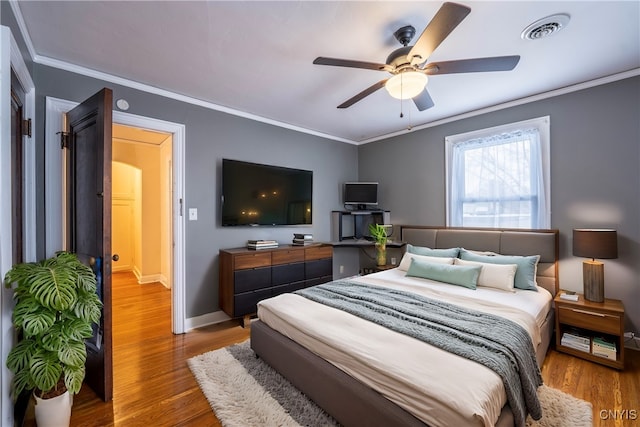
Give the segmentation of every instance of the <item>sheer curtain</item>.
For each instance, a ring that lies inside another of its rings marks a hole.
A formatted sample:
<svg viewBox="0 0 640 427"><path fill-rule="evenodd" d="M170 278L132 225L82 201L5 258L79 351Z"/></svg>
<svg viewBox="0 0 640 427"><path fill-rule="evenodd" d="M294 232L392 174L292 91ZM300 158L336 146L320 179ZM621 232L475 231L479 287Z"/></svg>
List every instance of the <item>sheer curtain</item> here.
<svg viewBox="0 0 640 427"><path fill-rule="evenodd" d="M449 162L449 210L448 221L450 226L492 227L507 228L548 228L550 221L548 212L543 155L540 133L538 127L528 127L481 137L458 141L450 145Z"/></svg>

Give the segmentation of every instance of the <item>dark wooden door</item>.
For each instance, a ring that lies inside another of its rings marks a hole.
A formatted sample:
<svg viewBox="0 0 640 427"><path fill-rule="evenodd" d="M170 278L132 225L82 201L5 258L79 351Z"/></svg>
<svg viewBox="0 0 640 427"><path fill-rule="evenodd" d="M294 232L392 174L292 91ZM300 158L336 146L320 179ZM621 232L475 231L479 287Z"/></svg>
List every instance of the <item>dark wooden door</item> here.
<svg viewBox="0 0 640 427"><path fill-rule="evenodd" d="M111 198L112 122L112 90L105 88L67 113L68 133L67 174L68 250L75 252L82 261L92 266L98 281L98 293L103 303L103 310L100 325L95 327L93 337L87 341L86 383L105 401L110 401L113 395L112 362L111 250Z"/></svg>

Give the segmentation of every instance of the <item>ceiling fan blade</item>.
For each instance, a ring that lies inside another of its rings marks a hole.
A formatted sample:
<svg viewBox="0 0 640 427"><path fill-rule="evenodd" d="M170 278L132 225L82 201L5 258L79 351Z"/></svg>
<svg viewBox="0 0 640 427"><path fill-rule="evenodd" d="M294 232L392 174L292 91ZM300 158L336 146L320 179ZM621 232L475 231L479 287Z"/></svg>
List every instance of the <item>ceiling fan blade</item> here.
<svg viewBox="0 0 640 427"><path fill-rule="evenodd" d="M391 67L386 64L375 63L362 61L348 60L344 59L321 57L317 57L313 62L313 64L321 65L340 66L345 67L367 69L381 71L391 71L393 67Z"/></svg>
<svg viewBox="0 0 640 427"><path fill-rule="evenodd" d="M383 87L388 79L383 79L366 89L356 95L338 106L337 108L342 109L347 108L371 94Z"/></svg>
<svg viewBox="0 0 640 427"><path fill-rule="evenodd" d="M442 42L460 23L470 12L470 8L459 4L447 2L443 4L434 17L427 26L407 56L412 63L423 63L430 57L433 52ZM413 58L417 56L421 57L416 62Z"/></svg>
<svg viewBox="0 0 640 427"><path fill-rule="evenodd" d="M429 93L426 88L422 92L412 99L419 111L423 111L432 107L435 105Z"/></svg>
<svg viewBox="0 0 640 427"><path fill-rule="evenodd" d="M427 64L424 69L425 73L430 75L479 72L502 71L508 71L513 70L520 60L520 56L516 55L514 56L509 56L493 57L459 60L436 62Z"/></svg>

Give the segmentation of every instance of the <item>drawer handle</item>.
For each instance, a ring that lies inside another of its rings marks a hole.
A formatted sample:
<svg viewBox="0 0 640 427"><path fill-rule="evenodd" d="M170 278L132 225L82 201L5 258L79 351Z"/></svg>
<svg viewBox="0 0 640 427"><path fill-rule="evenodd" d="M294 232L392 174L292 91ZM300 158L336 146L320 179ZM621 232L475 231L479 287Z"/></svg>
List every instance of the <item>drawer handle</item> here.
<svg viewBox="0 0 640 427"><path fill-rule="evenodd" d="M572 309L572 311L579 313L586 314L594 316L602 317L606 317L606 315L604 314L592 312L584 310L576 309Z"/></svg>

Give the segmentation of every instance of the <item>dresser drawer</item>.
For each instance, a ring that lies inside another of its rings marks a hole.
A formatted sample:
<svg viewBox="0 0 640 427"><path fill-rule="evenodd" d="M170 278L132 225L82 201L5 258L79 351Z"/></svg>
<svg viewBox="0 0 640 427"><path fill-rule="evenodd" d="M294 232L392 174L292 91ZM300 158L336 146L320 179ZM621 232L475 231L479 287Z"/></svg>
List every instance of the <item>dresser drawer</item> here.
<svg viewBox="0 0 640 427"><path fill-rule="evenodd" d="M321 246L305 248L305 260L309 261L310 260L316 260L326 258L332 258L333 249L332 247L327 245L328 246Z"/></svg>
<svg viewBox="0 0 640 427"><path fill-rule="evenodd" d="M291 263L300 262L304 261L305 256L303 250L297 249L287 249L285 250L280 250L272 252L272 264L275 265Z"/></svg>
<svg viewBox="0 0 640 427"><path fill-rule="evenodd" d="M295 282L282 285L273 287L272 290L272 295L275 296L285 293L289 293L294 292L300 289L302 289L308 286L305 281L298 281L300 282Z"/></svg>
<svg viewBox="0 0 640 427"><path fill-rule="evenodd" d="M239 255L235 256L234 261L234 269L237 270L253 268L271 266L271 252L261 253L257 252L253 253Z"/></svg>
<svg viewBox="0 0 640 427"><path fill-rule="evenodd" d="M266 289L258 291L250 292L237 295L234 296L234 316L242 316L254 313L257 311L257 303L262 300L268 298L272 296L272 289Z"/></svg>
<svg viewBox="0 0 640 427"><path fill-rule="evenodd" d="M271 267L264 267L262 268L239 270L234 273L234 294L246 292L271 287Z"/></svg>
<svg viewBox="0 0 640 427"><path fill-rule="evenodd" d="M272 269L272 285L276 286L288 283L301 281L305 279L305 264L302 262L298 263L288 264L273 266Z"/></svg>
<svg viewBox="0 0 640 427"><path fill-rule="evenodd" d="M576 326L590 330L607 333L619 335L621 327L621 319L618 315L602 313L588 308L582 308L560 307L558 311L559 313L559 322L565 324Z"/></svg>
<svg viewBox="0 0 640 427"><path fill-rule="evenodd" d="M321 259L314 261L306 262L305 267L305 279L313 279L325 276L332 276L332 259Z"/></svg>

